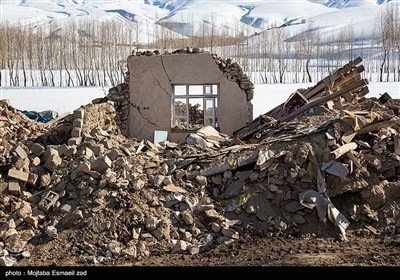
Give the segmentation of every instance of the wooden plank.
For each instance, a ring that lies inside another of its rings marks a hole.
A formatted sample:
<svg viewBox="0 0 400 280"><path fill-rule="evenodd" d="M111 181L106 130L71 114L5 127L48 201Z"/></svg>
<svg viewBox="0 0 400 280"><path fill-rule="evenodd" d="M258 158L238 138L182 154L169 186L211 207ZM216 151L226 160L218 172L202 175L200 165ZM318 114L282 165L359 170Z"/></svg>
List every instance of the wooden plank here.
<svg viewBox="0 0 400 280"><path fill-rule="evenodd" d="M352 151L348 151L346 154L347 156L354 164L355 165L359 168L363 167L362 166L361 164L355 156Z"/></svg>
<svg viewBox="0 0 400 280"><path fill-rule="evenodd" d="M351 151L356 149L357 148L357 144L355 142L351 142L347 144L345 144L341 146L335 150L331 152L332 159L338 159L345 154Z"/></svg>
<svg viewBox="0 0 400 280"><path fill-rule="evenodd" d="M71 113L65 113L59 116L44 124L44 127L47 128L51 127L54 124L60 120L64 118L70 114Z"/></svg>
<svg viewBox="0 0 400 280"><path fill-rule="evenodd" d="M361 63L362 61L361 57L357 57L355 60L351 61L347 64L335 71L333 74L326 77L322 80L318 82L315 86L303 93L303 96L307 99L309 99L317 94L323 90L327 87L326 84L330 83L332 75L334 78L335 76L335 82L344 78L341 74L345 74L350 71L353 67Z"/></svg>
<svg viewBox="0 0 400 280"><path fill-rule="evenodd" d="M394 119L396 120L392 120L377 122L366 126L358 131L357 130L357 135L361 135L370 132L380 130L381 128L390 127L396 124L400 125L400 119Z"/></svg>
<svg viewBox="0 0 400 280"><path fill-rule="evenodd" d="M334 93L315 100L307 104L295 111L281 118L279 121L286 121L291 119L316 106L319 105L327 103L328 101L342 96L347 93L347 92L356 90L368 84L368 79L364 79L352 84L341 90Z"/></svg>
<svg viewBox="0 0 400 280"><path fill-rule="evenodd" d="M354 93L360 98L368 94L369 93L369 89L368 87L364 87L361 91Z"/></svg>

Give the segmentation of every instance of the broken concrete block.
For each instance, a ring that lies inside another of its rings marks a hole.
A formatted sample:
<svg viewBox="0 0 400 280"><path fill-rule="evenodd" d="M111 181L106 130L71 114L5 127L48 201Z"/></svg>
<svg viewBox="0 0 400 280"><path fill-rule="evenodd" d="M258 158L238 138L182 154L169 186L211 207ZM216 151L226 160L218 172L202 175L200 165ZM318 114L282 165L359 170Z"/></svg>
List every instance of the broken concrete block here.
<svg viewBox="0 0 400 280"><path fill-rule="evenodd" d="M133 189L137 191L142 189L145 185L145 182L139 178L135 180L132 183L132 185Z"/></svg>
<svg viewBox="0 0 400 280"><path fill-rule="evenodd" d="M73 115L74 119L83 119L84 117L84 110L83 108L79 108L73 111Z"/></svg>
<svg viewBox="0 0 400 280"><path fill-rule="evenodd" d="M35 234L33 230L31 229L27 229L29 230L25 230L20 233L20 239L24 241L28 241L34 237L35 237Z"/></svg>
<svg viewBox="0 0 400 280"><path fill-rule="evenodd" d="M223 228L221 232L223 235L233 239L238 239L239 237L239 232L238 232L235 230L231 228Z"/></svg>
<svg viewBox="0 0 400 280"><path fill-rule="evenodd" d="M91 164L88 162L83 162L79 163L79 164L77 168L77 171L81 172L88 173L92 170L90 170L91 168Z"/></svg>
<svg viewBox="0 0 400 280"><path fill-rule="evenodd" d="M95 156L98 156L104 153L104 146L101 144L92 144L92 143L87 147L92 151Z"/></svg>
<svg viewBox="0 0 400 280"><path fill-rule="evenodd" d="M45 234L52 239L54 239L58 238L58 234L57 229L53 226L47 226L45 229Z"/></svg>
<svg viewBox="0 0 400 280"><path fill-rule="evenodd" d="M5 183L1 182L3 183L0 183L0 194L4 193L7 189L8 188L8 184L4 182Z"/></svg>
<svg viewBox="0 0 400 280"><path fill-rule="evenodd" d="M170 176L165 176L163 182L162 181L163 185L168 185L173 184L172 179L172 177ZM159 175L162 176L164 175Z"/></svg>
<svg viewBox="0 0 400 280"><path fill-rule="evenodd" d="M136 258L137 256L137 250L136 245L132 244L130 245L124 249L122 250L122 254L126 255L130 257Z"/></svg>
<svg viewBox="0 0 400 280"><path fill-rule="evenodd" d="M24 182L24 183L28 181L29 177L29 173L25 172L12 168L8 170L8 177L14 179Z"/></svg>
<svg viewBox="0 0 400 280"><path fill-rule="evenodd" d="M46 160L45 161L44 167L53 172L57 170L60 165L62 164L62 160L58 153L58 152L56 149L50 148L50 154Z"/></svg>
<svg viewBox="0 0 400 280"><path fill-rule="evenodd" d="M196 206L196 210L200 212L205 212L203 211L214 209L214 205L210 204L206 205L205 204L201 204Z"/></svg>
<svg viewBox="0 0 400 280"><path fill-rule="evenodd" d="M32 148L30 148L34 155L35 154L37 156L41 156L42 154L45 150L45 149L41 144L37 143L34 144L30 147Z"/></svg>
<svg viewBox="0 0 400 280"><path fill-rule="evenodd" d="M81 142L81 138L80 138L74 137L76 138L70 138L68 141L68 146L78 146Z"/></svg>
<svg viewBox="0 0 400 280"><path fill-rule="evenodd" d="M91 162L91 170L93 170L102 173L109 168L111 168L112 164L112 161L106 156L102 157L100 157L95 160Z"/></svg>
<svg viewBox="0 0 400 280"><path fill-rule="evenodd" d="M117 256L121 253L122 249L122 244L120 242L116 241L112 241L107 244L107 249L110 251L112 255Z"/></svg>
<svg viewBox="0 0 400 280"><path fill-rule="evenodd" d="M71 130L71 138L80 138L82 133L82 132L81 128L75 127Z"/></svg>
<svg viewBox="0 0 400 280"><path fill-rule="evenodd" d="M16 210L17 214L19 217L24 219L26 217L32 215L32 209L30 205L29 204L25 204L20 208Z"/></svg>
<svg viewBox="0 0 400 280"><path fill-rule="evenodd" d="M65 144L62 144L61 146L60 144L57 150L60 157L61 156L66 155L64 154L68 151L69 147Z"/></svg>
<svg viewBox="0 0 400 280"><path fill-rule="evenodd" d="M38 175L33 173L29 173L29 175L27 183L29 186L36 187L39 183L39 177Z"/></svg>
<svg viewBox="0 0 400 280"><path fill-rule="evenodd" d="M8 185L8 192L11 194L15 195L19 195L21 192L21 190L20 185L16 182L9 182Z"/></svg>
<svg viewBox="0 0 400 280"><path fill-rule="evenodd" d="M190 210L188 209L184 211L183 210L182 216L182 220L188 225L192 225L194 220Z"/></svg>
<svg viewBox="0 0 400 280"><path fill-rule="evenodd" d="M36 228L38 226L39 218L35 216L27 216L23 219L24 221L24 222L30 225L31 225Z"/></svg>
<svg viewBox="0 0 400 280"><path fill-rule="evenodd" d="M83 127L83 119L79 118L78 119L74 119L73 124L73 128L77 128L82 129Z"/></svg>
<svg viewBox="0 0 400 280"><path fill-rule="evenodd" d="M28 158L28 156L25 150L19 145L14 149L16 150L14 150L17 155L22 159L24 159Z"/></svg>
<svg viewBox="0 0 400 280"><path fill-rule="evenodd" d="M199 254L200 250L201 249L197 246L191 246L189 249L189 253L192 255Z"/></svg>
<svg viewBox="0 0 400 280"><path fill-rule="evenodd" d="M40 175L40 187L44 188L50 185L51 183L51 177L49 173L44 173L46 174Z"/></svg>
<svg viewBox="0 0 400 280"><path fill-rule="evenodd" d="M102 142L105 148L109 150L113 148L114 146L113 141L111 140L106 140L108 141L104 141Z"/></svg>
<svg viewBox="0 0 400 280"><path fill-rule="evenodd" d="M33 166L39 166L41 162L39 157L34 157L31 162Z"/></svg>
<svg viewBox="0 0 400 280"><path fill-rule="evenodd" d="M219 233L221 230L221 226L217 223L213 222L211 226L211 228L215 233Z"/></svg>
<svg viewBox="0 0 400 280"><path fill-rule="evenodd" d="M175 246L172 250L171 252L172 254L176 253L180 253L184 252L187 248L187 244L186 241L180 240L178 240Z"/></svg>
<svg viewBox="0 0 400 280"><path fill-rule="evenodd" d="M208 218L215 219L219 218L219 214L213 209L208 210L204 211L204 212Z"/></svg>
<svg viewBox="0 0 400 280"><path fill-rule="evenodd" d="M41 201L39 202L38 207L41 211L42 210L47 213L52 209L58 200L59 199L59 195L56 193L52 191L48 191L43 197Z"/></svg>
<svg viewBox="0 0 400 280"><path fill-rule="evenodd" d="M149 216L148 218L147 216L146 222L146 226L145 224L147 230L151 231L155 230L157 227L158 222L159 222L157 218L153 216Z"/></svg>
<svg viewBox="0 0 400 280"><path fill-rule="evenodd" d="M3 235L3 239L5 243L8 243L13 241L19 238L19 234L16 229L12 228L9 228Z"/></svg>
<svg viewBox="0 0 400 280"><path fill-rule="evenodd" d="M68 204L64 204L60 206L59 211L62 213L67 213L71 210L71 206Z"/></svg>
<svg viewBox="0 0 400 280"><path fill-rule="evenodd" d="M196 181L198 182L200 186L207 186L207 179L206 177L201 175L197 175L196 177Z"/></svg>
<svg viewBox="0 0 400 280"><path fill-rule="evenodd" d="M138 240L140 236L141 228L136 228L138 229L133 228L132 231L132 237L133 239Z"/></svg>
<svg viewBox="0 0 400 280"><path fill-rule="evenodd" d="M111 150L107 155L107 157L109 157L112 161L117 159L118 155L119 155L117 150L115 148Z"/></svg>
<svg viewBox="0 0 400 280"><path fill-rule="evenodd" d="M61 223L65 229L68 229L73 227L79 224L83 218L83 214L81 210L76 210L76 211L68 213L67 213L61 221Z"/></svg>

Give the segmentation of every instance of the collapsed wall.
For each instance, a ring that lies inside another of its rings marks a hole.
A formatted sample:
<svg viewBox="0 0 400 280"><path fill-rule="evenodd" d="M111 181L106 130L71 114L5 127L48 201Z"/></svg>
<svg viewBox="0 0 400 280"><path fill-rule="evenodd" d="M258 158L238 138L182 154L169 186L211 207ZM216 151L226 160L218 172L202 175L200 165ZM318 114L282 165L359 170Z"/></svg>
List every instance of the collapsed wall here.
<svg viewBox="0 0 400 280"><path fill-rule="evenodd" d="M248 76L243 70L238 63L234 62L230 58L226 59L221 57L214 53L210 53L211 57L215 60L215 62L228 80L236 82L243 91L246 96L248 111L248 120L250 123L253 119L253 105L251 101L254 95L254 85ZM130 103L129 80L129 72L125 73L124 82L114 87L110 88L107 96L103 98L97 98L91 103L96 104L108 101L113 101L116 112L117 112L115 121L123 134L127 135L128 127L129 109ZM182 49L171 52L165 52L161 55L188 54L194 54L203 53L203 50L197 48L189 49ZM152 51L134 52L131 55L140 56L145 56L160 55L159 50ZM198 113L195 109L193 113Z"/></svg>

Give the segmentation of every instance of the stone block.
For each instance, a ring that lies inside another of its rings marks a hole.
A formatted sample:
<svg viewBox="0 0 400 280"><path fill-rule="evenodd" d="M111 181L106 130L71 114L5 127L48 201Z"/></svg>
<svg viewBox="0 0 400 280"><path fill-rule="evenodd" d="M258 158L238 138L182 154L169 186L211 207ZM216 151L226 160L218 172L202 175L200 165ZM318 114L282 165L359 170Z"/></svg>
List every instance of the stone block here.
<svg viewBox="0 0 400 280"><path fill-rule="evenodd" d="M68 204L65 204L61 205L59 209L61 213L67 213L71 210L71 206Z"/></svg>
<svg viewBox="0 0 400 280"><path fill-rule="evenodd" d="M45 150L44 146L40 145L42 144L36 143L32 145L31 148L32 153L36 155L37 156L41 156L42 154Z"/></svg>
<svg viewBox="0 0 400 280"><path fill-rule="evenodd" d="M238 239L239 237L239 232L236 231L236 230L229 228L223 228L221 232L223 235L233 239Z"/></svg>
<svg viewBox="0 0 400 280"><path fill-rule="evenodd" d="M74 128L78 128L82 129L83 125L83 119L79 118L77 120L76 118L73 122L73 126Z"/></svg>
<svg viewBox="0 0 400 280"><path fill-rule="evenodd" d="M48 191L43 197L41 201L39 202L38 207L41 211L42 210L47 213L52 209L58 200L59 199L59 195L56 193L52 191Z"/></svg>
<svg viewBox="0 0 400 280"><path fill-rule="evenodd" d="M34 226L36 228L38 226L39 218L35 216L33 216L29 215L31 216L27 216L24 218L24 222L27 224Z"/></svg>
<svg viewBox="0 0 400 280"><path fill-rule="evenodd" d="M57 170L60 165L62 164L62 160L58 153L58 151L54 149L53 148L50 155L45 162L44 167L53 172Z"/></svg>
<svg viewBox="0 0 400 280"><path fill-rule="evenodd" d="M28 204L24 204L23 206L18 209L17 210L16 212L19 217L24 219L26 217L32 215L32 209L30 205Z"/></svg>
<svg viewBox="0 0 400 280"><path fill-rule="evenodd" d="M64 152L64 156L69 157L70 157L75 154L76 154L77 150L75 145L69 145L71 146L67 146L67 150Z"/></svg>
<svg viewBox="0 0 400 280"><path fill-rule="evenodd" d="M80 138L82 133L82 129L77 127L74 127L71 132L71 137L74 138Z"/></svg>
<svg viewBox="0 0 400 280"><path fill-rule="evenodd" d="M83 108L79 108L79 109L74 110L73 115L74 119L83 119L84 117L84 110Z"/></svg>
<svg viewBox="0 0 400 280"><path fill-rule="evenodd" d="M70 138L68 141L68 146L76 146L80 144L81 142L81 138Z"/></svg>
<svg viewBox="0 0 400 280"><path fill-rule="evenodd" d="M25 150L19 145L14 149L16 150L14 150L17 155L22 159L24 159L28 158L28 156Z"/></svg>
<svg viewBox="0 0 400 280"><path fill-rule="evenodd" d="M8 184L6 183L0 183L0 194L2 194L7 190L8 186Z"/></svg>
<svg viewBox="0 0 400 280"><path fill-rule="evenodd" d="M58 147L58 152L59 156L61 156L65 155L65 154L67 151L69 147L65 144L63 144Z"/></svg>
<svg viewBox="0 0 400 280"><path fill-rule="evenodd" d="M12 168L8 170L8 177L14 179L24 182L24 183L28 181L29 177L29 173L18 170L14 168Z"/></svg>
<svg viewBox="0 0 400 280"><path fill-rule="evenodd" d="M77 170L77 171L81 172L88 173L90 172L91 166L89 162L82 162L80 163L79 164Z"/></svg>
<svg viewBox="0 0 400 280"><path fill-rule="evenodd" d="M112 161L106 156L102 157L100 157L95 160L91 162L91 170L93 170L101 173L103 172L112 166Z"/></svg>
<svg viewBox="0 0 400 280"><path fill-rule="evenodd" d="M39 183L39 176L37 174L33 173L29 173L29 175L28 179L27 184L32 187L36 187Z"/></svg>

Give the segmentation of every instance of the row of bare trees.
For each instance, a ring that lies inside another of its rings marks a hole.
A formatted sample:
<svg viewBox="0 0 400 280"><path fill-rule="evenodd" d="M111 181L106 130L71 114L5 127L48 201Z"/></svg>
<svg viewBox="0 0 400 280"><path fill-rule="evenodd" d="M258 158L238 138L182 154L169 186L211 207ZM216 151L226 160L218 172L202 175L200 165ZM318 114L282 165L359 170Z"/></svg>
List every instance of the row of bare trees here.
<svg viewBox="0 0 400 280"><path fill-rule="evenodd" d="M386 5L385 9L379 14L372 38L356 40L352 26L338 33L321 34L321 30L311 22L306 23L302 32L294 34L289 33L288 28L273 26L260 33L245 37L245 31L239 25L225 30L215 27L213 16L207 23L200 24L196 30L192 28L183 36L174 31L174 25L165 23L154 28L142 22L127 22L105 21L97 24L92 21L74 21L67 25L59 26L54 23L33 29L4 23L0 25L0 86L111 86L122 82L126 68L126 59L133 49L158 49L162 51L190 47L200 47L226 57L233 57L248 72L255 83L292 83L315 82L339 66L358 56L362 56L368 77L372 81L400 81L400 14L398 5ZM146 35L148 40L142 40Z"/></svg>
<svg viewBox="0 0 400 280"><path fill-rule="evenodd" d="M97 24L87 21L77 23L73 22L67 27L60 27L52 23L47 29L38 26L35 30L7 24L0 25L0 34L1 38L0 51L1 76L0 78L1 86L102 86L116 84L122 81L126 65L127 50L132 48L131 38L125 35L133 30L121 30L116 22L108 22Z"/></svg>

